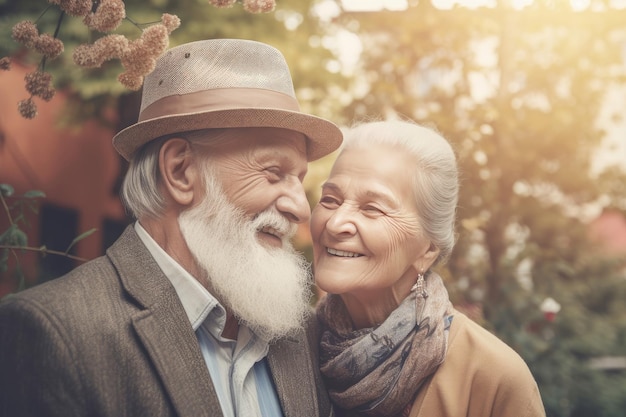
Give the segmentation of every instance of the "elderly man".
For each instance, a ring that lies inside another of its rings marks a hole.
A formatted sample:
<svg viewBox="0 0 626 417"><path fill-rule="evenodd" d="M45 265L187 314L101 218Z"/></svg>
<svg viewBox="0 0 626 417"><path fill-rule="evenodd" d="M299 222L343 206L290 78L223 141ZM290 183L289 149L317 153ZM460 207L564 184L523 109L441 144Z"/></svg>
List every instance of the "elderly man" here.
<svg viewBox="0 0 626 417"><path fill-rule="evenodd" d="M331 415L329 402L318 372L316 327L309 314L310 276L307 264L288 242L298 224L309 220L310 210L302 184L308 162L334 151L341 144L341 132L332 122L299 112L288 67L279 51L265 44L243 40L207 40L174 47L158 60L156 68L145 80L139 122L116 134L113 145L130 163L121 194L126 205L137 220L102 257L85 264L65 276L11 297L0 306L0 409L3 416L304 416Z"/></svg>

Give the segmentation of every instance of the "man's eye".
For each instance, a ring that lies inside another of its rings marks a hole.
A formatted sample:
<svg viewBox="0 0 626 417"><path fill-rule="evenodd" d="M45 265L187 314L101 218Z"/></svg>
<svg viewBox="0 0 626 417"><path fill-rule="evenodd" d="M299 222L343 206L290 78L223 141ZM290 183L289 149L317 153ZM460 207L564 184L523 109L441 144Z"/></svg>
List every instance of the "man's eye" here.
<svg viewBox="0 0 626 417"><path fill-rule="evenodd" d="M320 203L323 207L328 208L335 208L339 206L340 204L338 200L332 197L326 196L322 196L320 200Z"/></svg>
<svg viewBox="0 0 626 417"><path fill-rule="evenodd" d="M277 181L281 179L282 175L280 169L276 167L272 167L270 168L266 168L265 171L270 179L270 181Z"/></svg>

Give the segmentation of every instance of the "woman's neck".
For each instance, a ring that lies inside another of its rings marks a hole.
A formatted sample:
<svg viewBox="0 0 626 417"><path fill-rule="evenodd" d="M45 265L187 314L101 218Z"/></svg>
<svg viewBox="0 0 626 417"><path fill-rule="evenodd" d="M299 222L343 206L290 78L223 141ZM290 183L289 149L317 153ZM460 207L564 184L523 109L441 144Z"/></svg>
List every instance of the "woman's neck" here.
<svg viewBox="0 0 626 417"><path fill-rule="evenodd" d="M408 294L406 291L401 294L394 291L388 291L383 294L380 291L374 295L354 294L356 293L344 294L340 295L352 320L355 329L359 329L372 327L376 327L383 323L389 316L400 304Z"/></svg>

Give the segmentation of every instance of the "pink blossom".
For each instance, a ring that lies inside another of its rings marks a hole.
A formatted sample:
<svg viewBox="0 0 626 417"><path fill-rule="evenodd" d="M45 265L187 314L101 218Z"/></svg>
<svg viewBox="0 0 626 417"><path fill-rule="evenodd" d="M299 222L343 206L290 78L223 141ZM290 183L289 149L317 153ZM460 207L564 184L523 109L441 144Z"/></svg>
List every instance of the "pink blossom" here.
<svg viewBox="0 0 626 417"><path fill-rule="evenodd" d="M93 0L48 0L49 4L54 4L59 6L59 8L69 15L79 17L83 17L90 13L93 4Z"/></svg>
<svg viewBox="0 0 626 417"><path fill-rule="evenodd" d="M101 66L104 60L98 48L93 44L81 44L76 47L73 52L72 57L75 64L81 67L88 68L97 68Z"/></svg>
<svg viewBox="0 0 626 417"><path fill-rule="evenodd" d="M220 8L229 8L233 6L236 2L236 0L209 0L209 4L215 7Z"/></svg>
<svg viewBox="0 0 626 417"><path fill-rule="evenodd" d="M12 31L12 38L17 42L22 44L30 49L34 47L36 41L39 36L38 30L36 26L32 21L25 20L19 22L13 26Z"/></svg>
<svg viewBox="0 0 626 417"><path fill-rule="evenodd" d="M101 53L106 60L117 58L118 59L122 57L127 49L129 45L129 41L124 35L118 34L111 34L97 40L94 44L101 50Z"/></svg>
<svg viewBox="0 0 626 417"><path fill-rule="evenodd" d="M118 34L111 34L97 40L92 44L82 44L76 47L73 52L73 60L76 65L87 68L95 68L99 67L106 61L117 58L121 58L124 54L129 45L129 41L125 36Z"/></svg>
<svg viewBox="0 0 626 417"><path fill-rule="evenodd" d="M156 63L156 57L150 49L146 45L142 37L130 43L127 51L121 59L121 62L127 73L128 73L134 76L143 76L153 71Z"/></svg>
<svg viewBox="0 0 626 417"><path fill-rule="evenodd" d="M18 102L18 111L24 118L29 119L33 119L37 114L37 108L34 102L32 98L25 99Z"/></svg>
<svg viewBox="0 0 626 417"><path fill-rule="evenodd" d="M0 59L0 70L9 70L11 65L11 61L9 57L4 57Z"/></svg>
<svg viewBox="0 0 626 417"><path fill-rule="evenodd" d="M139 75L131 74L133 73L123 72L118 77L118 81L127 88L133 91L136 91L140 89L143 83L144 77Z"/></svg>
<svg viewBox="0 0 626 417"><path fill-rule="evenodd" d="M95 68L99 67L106 61L119 58L124 70L117 78L123 85L132 90L141 89L145 76L154 70L157 58L165 51L169 42L169 35L180 26L181 22L178 16L166 13L161 16L161 23L150 26L143 30L139 39L132 41L120 34L109 34L98 39L94 42L80 45L74 49L72 56L74 63L80 67ZM86 27L104 33L116 30L126 16L125 4L123 0L47 0L50 4L55 5L68 15L80 17ZM25 20L13 25L12 36L14 40L43 55L42 64L48 59L54 59L64 52L64 45L60 38L46 34L40 35L36 23ZM26 90L31 94L30 98L19 102L18 109L21 115L26 118L34 118L37 114L37 108L33 100L34 97L39 97L48 102L55 94L51 74L38 70L25 76ZM9 70L11 62L10 58L0 58L0 70ZM209 0L223 6L235 4L236 0ZM61 16L57 23L62 24Z"/></svg>
<svg viewBox="0 0 626 417"><path fill-rule="evenodd" d="M38 70L33 72L26 74L25 79L25 85L28 92L33 96L38 96L42 98L46 101L48 101L54 96L55 92L51 85L52 83L52 74Z"/></svg>
<svg viewBox="0 0 626 417"><path fill-rule="evenodd" d="M160 24L151 26L143 30L141 38L143 40L144 46L149 52L150 50L152 56L156 58L164 52L167 47L169 43L168 31L165 26Z"/></svg>
<svg viewBox="0 0 626 417"><path fill-rule="evenodd" d="M53 59L59 56L64 50L64 44L60 39L52 37L50 34L44 33L37 38L34 43L34 47L37 51L45 56L50 59Z"/></svg>
<svg viewBox="0 0 626 417"><path fill-rule="evenodd" d="M245 10L251 13L265 13L273 11L275 7L275 0L244 0L243 3L244 10Z"/></svg>
<svg viewBox="0 0 626 417"><path fill-rule="evenodd" d="M181 23L180 19L175 15L165 13L165 14L162 15L161 21L163 25L167 28L168 34L169 34L179 27Z"/></svg>
<svg viewBox="0 0 626 417"><path fill-rule="evenodd" d="M91 29L105 33L117 29L126 15L125 6L123 0L100 0L95 11L87 14L83 20L84 24Z"/></svg>

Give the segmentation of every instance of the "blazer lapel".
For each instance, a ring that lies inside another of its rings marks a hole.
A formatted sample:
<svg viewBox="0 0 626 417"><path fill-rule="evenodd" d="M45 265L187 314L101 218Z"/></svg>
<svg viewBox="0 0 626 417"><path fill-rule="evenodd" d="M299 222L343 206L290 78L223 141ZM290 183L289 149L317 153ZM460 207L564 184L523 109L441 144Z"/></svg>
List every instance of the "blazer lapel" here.
<svg viewBox="0 0 626 417"><path fill-rule="evenodd" d="M309 349L305 336L303 332L298 338L285 338L271 345L268 354L268 361L285 417L299 417L303 415L319 415L316 387Z"/></svg>
<svg viewBox="0 0 626 417"><path fill-rule="evenodd" d="M129 226L117 242L106 252L117 269L124 288L143 308L136 313L132 319L133 325L139 337L152 361L177 412L181 417L214 416L221 415L221 408L194 332L175 291L135 232L133 226Z"/></svg>
<svg viewBox="0 0 626 417"><path fill-rule="evenodd" d="M166 305L160 306L156 305L149 309L137 314L133 320L135 328L159 374L176 410L181 417L186 416L192 417L221 415L221 409L205 363L199 351L195 337L189 323L179 323L172 317L172 313L162 309ZM187 319L183 312L182 318Z"/></svg>

